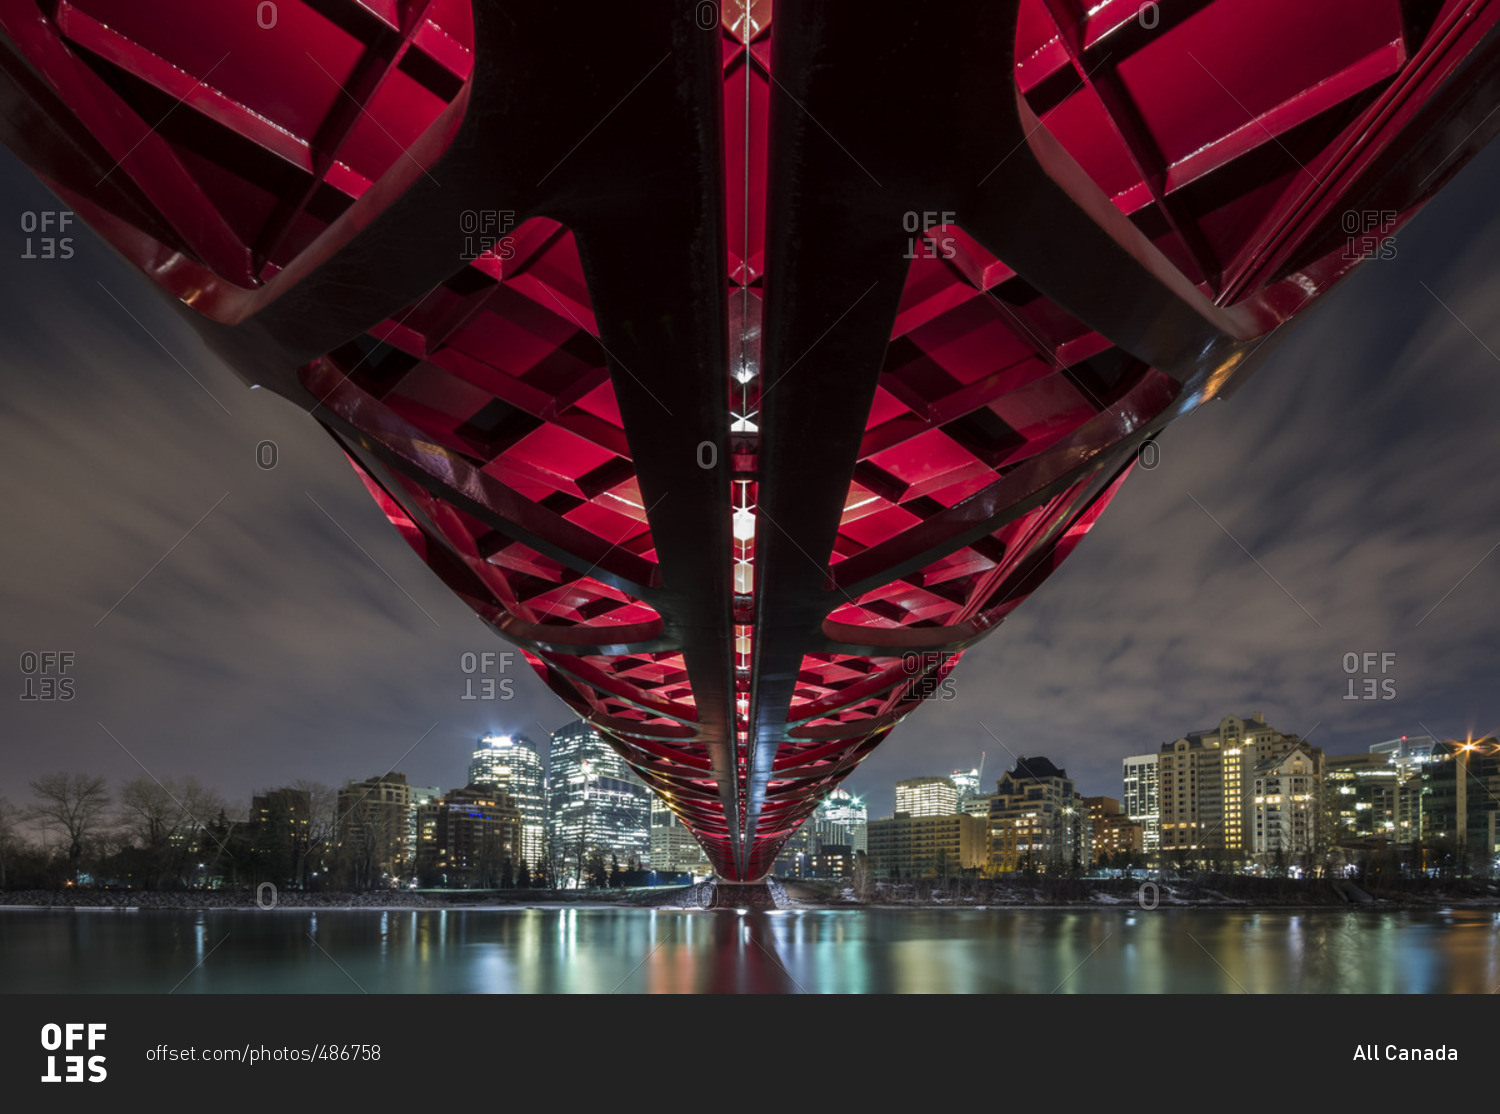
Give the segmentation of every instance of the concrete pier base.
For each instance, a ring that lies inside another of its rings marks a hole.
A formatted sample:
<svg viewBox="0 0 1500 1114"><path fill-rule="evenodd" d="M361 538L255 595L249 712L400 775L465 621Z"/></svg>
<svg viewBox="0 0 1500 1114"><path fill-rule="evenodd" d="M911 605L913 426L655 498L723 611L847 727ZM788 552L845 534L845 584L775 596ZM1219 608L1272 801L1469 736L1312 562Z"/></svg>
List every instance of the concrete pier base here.
<svg viewBox="0 0 1500 1114"><path fill-rule="evenodd" d="M730 882L719 879L712 880L713 899L710 907L718 909L733 908L752 910L778 909L777 891L780 885L768 878L755 882Z"/></svg>

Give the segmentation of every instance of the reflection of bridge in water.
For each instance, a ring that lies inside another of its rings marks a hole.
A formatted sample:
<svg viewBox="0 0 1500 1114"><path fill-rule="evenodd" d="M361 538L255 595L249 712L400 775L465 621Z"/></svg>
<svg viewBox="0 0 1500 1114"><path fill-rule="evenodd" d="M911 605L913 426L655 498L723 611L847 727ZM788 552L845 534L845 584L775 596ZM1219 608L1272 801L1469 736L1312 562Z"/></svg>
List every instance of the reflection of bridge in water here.
<svg viewBox="0 0 1500 1114"><path fill-rule="evenodd" d="M619 992L679 993L803 993L779 956L771 915L761 910L747 910L742 913L720 910L706 915L665 915L660 942L637 969L622 984Z"/></svg>
<svg viewBox="0 0 1500 1114"><path fill-rule="evenodd" d="M507 14L462 0L322 0L312 4L0 0L8 143L81 216L180 303L205 340L244 376L310 409L343 448L374 500L428 565L604 735L696 834L724 879L759 880L811 809L1068 555L1106 506L1140 451L1169 421L1240 382L1280 328L1371 254L1500 127L1496 2L1197 0L1187 3L935 0L878 17L852 2L772 8L768 0L727 0L711 27L696 21L712 4L639 2L625 19L587 20L571 5L530 4Z"/></svg>

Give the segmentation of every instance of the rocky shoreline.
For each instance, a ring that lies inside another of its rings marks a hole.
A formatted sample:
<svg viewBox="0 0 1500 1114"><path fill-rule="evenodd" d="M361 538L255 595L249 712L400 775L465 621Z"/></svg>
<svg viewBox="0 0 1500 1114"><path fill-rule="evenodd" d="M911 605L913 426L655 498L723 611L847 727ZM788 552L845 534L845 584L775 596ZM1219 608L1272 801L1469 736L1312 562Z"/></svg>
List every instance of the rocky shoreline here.
<svg viewBox="0 0 1500 1114"><path fill-rule="evenodd" d="M450 902L432 900L425 895L408 891L392 891L353 893L315 893L280 891L273 901L269 895L259 903L255 891L173 891L67 890L63 891L15 891L0 893L0 908L109 909L165 909L180 910L300 908L314 909L335 908L447 908Z"/></svg>
<svg viewBox="0 0 1500 1114"><path fill-rule="evenodd" d="M1422 890L1368 893L1346 882L1263 888L1258 892L1238 894L1191 882L1051 886L985 886L981 892L947 892L927 885L881 883L861 898L847 885L772 880L768 888L775 907L788 910L871 909L1073 909L1140 908L1389 909L1500 908L1500 886L1481 884ZM156 891L85 890L0 892L0 910L271 910L422 910L427 909L614 908L703 909L742 904L740 900L723 901L711 882L691 886L638 890L387 891L318 893L283 890L258 902L255 891Z"/></svg>
<svg viewBox="0 0 1500 1114"><path fill-rule="evenodd" d="M791 907L852 908L961 908L984 909L1047 908L1060 909L1155 908L1380 909L1500 908L1500 887L1484 882L1401 890L1366 890L1344 880L1313 880L1280 884L1272 880L1255 879L1255 884L1240 887L1224 881L1058 881L1049 885L986 883L946 891L926 883L877 883L862 898L850 887L825 883L787 882L786 887Z"/></svg>

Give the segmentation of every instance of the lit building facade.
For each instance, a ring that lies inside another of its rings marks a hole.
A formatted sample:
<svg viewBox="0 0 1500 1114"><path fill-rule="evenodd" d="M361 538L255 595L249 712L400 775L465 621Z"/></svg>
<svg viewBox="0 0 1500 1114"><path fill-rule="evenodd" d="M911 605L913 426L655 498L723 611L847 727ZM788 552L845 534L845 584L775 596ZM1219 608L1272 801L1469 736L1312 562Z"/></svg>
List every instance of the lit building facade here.
<svg viewBox="0 0 1500 1114"><path fill-rule="evenodd" d="M413 867L415 867L419 835L418 817L421 807L439 799L444 795L440 786L410 786L411 808L410 812L408 844L411 849L411 859Z"/></svg>
<svg viewBox="0 0 1500 1114"><path fill-rule="evenodd" d="M310 825L311 813L311 798L307 790L285 787L253 795L249 819L252 829L258 831L284 833L287 840L294 842L303 840Z"/></svg>
<svg viewBox="0 0 1500 1114"><path fill-rule="evenodd" d="M980 818L961 813L915 817L898 812L893 818L875 821L868 825L868 861L874 878L890 879L941 876L984 866L987 854L985 824Z"/></svg>
<svg viewBox="0 0 1500 1114"><path fill-rule="evenodd" d="M1163 746L1159 759L1160 783L1160 849L1163 854L1178 859L1224 848L1222 754L1217 736L1194 732Z"/></svg>
<svg viewBox="0 0 1500 1114"><path fill-rule="evenodd" d="M809 877L817 879L839 879L852 876L854 865L854 851L847 845L829 844L823 846L811 859Z"/></svg>
<svg viewBox="0 0 1500 1114"><path fill-rule="evenodd" d="M645 864L651 856L651 791L603 738L582 721L576 721L552 733L548 787L549 824L553 845L552 875L560 880L581 879L589 857L598 853L607 862L612 856L625 868L633 858Z"/></svg>
<svg viewBox="0 0 1500 1114"><path fill-rule="evenodd" d="M1325 819L1334 827L1331 835L1334 845L1348 849L1370 847L1407 842L1414 838L1407 798L1414 795L1420 801L1420 777L1407 784L1389 755L1371 751L1352 755L1327 757L1324 766Z"/></svg>
<svg viewBox="0 0 1500 1114"><path fill-rule="evenodd" d="M826 847L849 847L850 853L867 850L867 810L863 800L841 788L835 790L819 804L812 815L783 845L777 857L773 871L776 876L784 878L830 877L827 873L819 873L818 861Z"/></svg>
<svg viewBox="0 0 1500 1114"><path fill-rule="evenodd" d="M1083 799L1076 791L1074 781L1045 757L1019 758L1015 768L1002 774L991 801L988 818L988 867L992 872L1029 871L1060 873L1075 868L1086 868L1092 861L1092 831Z"/></svg>
<svg viewBox="0 0 1500 1114"><path fill-rule="evenodd" d="M805 878L810 876L812 858L818 847L813 824L808 820L784 842L773 865L773 875L782 878Z"/></svg>
<svg viewBox="0 0 1500 1114"><path fill-rule="evenodd" d="M1265 866L1278 857L1284 862L1288 856L1313 854L1318 848L1318 822L1322 789L1321 780L1323 755L1320 749L1298 743L1287 753L1258 762L1253 773L1253 822L1252 853Z"/></svg>
<svg viewBox="0 0 1500 1114"><path fill-rule="evenodd" d="M1191 733L1163 747L1159 759L1160 783L1160 849L1163 854L1178 859L1224 848L1222 755L1216 734L1210 738L1204 733Z"/></svg>
<svg viewBox="0 0 1500 1114"><path fill-rule="evenodd" d="M1248 718L1226 715L1216 728L1192 732L1162 747L1158 761L1160 816L1160 849L1176 858L1242 860L1254 852L1250 827L1254 815L1252 774L1260 763L1287 754L1298 741L1297 736L1284 734L1267 724L1259 711Z"/></svg>
<svg viewBox="0 0 1500 1114"><path fill-rule="evenodd" d="M1422 839L1435 847L1462 848L1470 869L1482 858L1492 861L1500 851L1500 761L1500 743L1492 736L1481 740L1441 742L1432 747L1432 760L1422 768Z"/></svg>
<svg viewBox="0 0 1500 1114"><path fill-rule="evenodd" d="M1112 861L1122 852L1132 855L1142 855L1144 850L1144 826L1124 813L1119 799L1102 796L1082 798L1090 822L1092 837L1092 862L1097 864Z"/></svg>
<svg viewBox="0 0 1500 1114"><path fill-rule="evenodd" d="M974 813L968 806L976 800L984 800L987 806L988 795L981 787L982 767L966 770L953 770L948 777L957 790L957 811Z"/></svg>
<svg viewBox="0 0 1500 1114"><path fill-rule="evenodd" d="M418 811L417 874L422 885L467 888L497 888L506 882L506 872L518 869L520 863L522 816L509 794L486 786L470 786L454 790L421 806Z"/></svg>
<svg viewBox="0 0 1500 1114"><path fill-rule="evenodd" d="M912 817L952 815L958 811L959 790L952 780L946 777L919 777L896 782L895 788L895 814L905 813Z"/></svg>
<svg viewBox="0 0 1500 1114"><path fill-rule="evenodd" d="M468 775L469 784L489 786L504 790L512 797L523 816L522 857L532 870L542 861L547 819L547 785L544 761L535 744L523 735L491 735L482 736L472 755Z"/></svg>
<svg viewBox="0 0 1500 1114"><path fill-rule="evenodd" d="M1298 741L1298 736L1285 734L1266 724L1263 714L1258 712L1246 719L1230 715L1221 720L1218 730L1223 755L1225 849L1241 858L1252 846L1253 838L1248 827L1253 816L1251 774L1262 762L1288 754Z"/></svg>
<svg viewBox="0 0 1500 1114"><path fill-rule="evenodd" d="M1371 753L1387 755L1397 772L1399 792L1397 796L1395 821L1400 843L1407 844L1421 837L1423 829L1423 772L1428 765L1436 760L1434 752L1439 743L1433 736L1407 736L1371 745Z"/></svg>
<svg viewBox="0 0 1500 1114"><path fill-rule="evenodd" d="M306 790L284 787L253 795L248 821L256 878L282 884L301 884L308 870L311 839L311 796Z"/></svg>
<svg viewBox="0 0 1500 1114"><path fill-rule="evenodd" d="M854 852L867 852L868 809L863 799L841 787L831 792L818 806L813 815L812 822L820 842L825 845L847 845Z"/></svg>
<svg viewBox="0 0 1500 1114"><path fill-rule="evenodd" d="M958 810L966 814L986 819L988 818L990 805L990 797L985 793L960 803Z"/></svg>
<svg viewBox="0 0 1500 1114"><path fill-rule="evenodd" d="M391 772L375 778L347 781L337 794L335 836L340 868L357 889L387 881L391 884L410 873L414 865L415 843L414 809L411 790L404 773Z"/></svg>
<svg viewBox="0 0 1500 1114"><path fill-rule="evenodd" d="M690 872L696 876L709 874L711 868L706 855L693 835L658 797L653 795L650 802L650 869L662 872Z"/></svg>
<svg viewBox="0 0 1500 1114"><path fill-rule="evenodd" d="M1131 819L1142 825L1145 854L1154 855L1160 847L1160 805L1159 752L1125 757L1122 764L1122 810Z"/></svg>

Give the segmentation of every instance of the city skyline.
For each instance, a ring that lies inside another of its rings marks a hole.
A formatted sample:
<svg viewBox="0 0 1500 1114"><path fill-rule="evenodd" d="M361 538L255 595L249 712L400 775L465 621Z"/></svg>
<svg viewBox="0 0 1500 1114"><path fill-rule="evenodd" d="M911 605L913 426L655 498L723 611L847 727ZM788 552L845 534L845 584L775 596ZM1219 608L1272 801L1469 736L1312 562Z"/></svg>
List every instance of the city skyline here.
<svg viewBox="0 0 1500 1114"><path fill-rule="evenodd" d="M476 769L482 765L481 755L491 747L512 738L539 756L550 797L553 774L552 754L555 736L566 732L590 734L603 749L612 767L625 768L585 722L574 716L544 736L545 743L539 746L520 732L486 732L477 739L462 744L469 761L449 766L465 770L462 774L451 778L438 777L430 786L422 786L408 776L405 769L346 775L332 782L324 783L292 774L264 778L242 799L231 794L220 793L216 784L200 785L225 804L231 819L255 812L253 803L246 809L239 808L241 804L265 793L314 784L334 794L341 794L355 787L393 777L400 778L411 784L413 793L419 790L437 795L479 785L505 785L489 776L476 777ZM973 780L976 771L954 770L946 774L931 771L889 783L893 808L883 812L868 808L868 801L881 797L881 788L877 786L866 792L851 789L847 783L834 792L836 797L853 798L865 808L871 820L889 819L903 810L899 807L904 786L925 782L943 782L952 787L953 808L937 807L936 801L914 812L913 816L946 815L965 810L963 784ZM1159 753L1166 753L1174 743L1205 734L1216 737L1222 725L1180 730L1173 737L1138 754L1121 754L1118 758L1115 780L1102 786L1078 784L1079 797L1112 797L1125 804L1124 813L1129 814L1133 780L1130 763L1140 759L1150 759L1154 765ZM1066 752L1047 753L1034 750L1009 759L980 782L974 796L986 801L995 794L1004 776L1030 763L1070 765ZM1461 744L1462 737L1401 736L1396 738L1369 741L1349 750L1334 752L1318 748L1330 760L1362 760L1397 747L1407 747L1407 738L1427 744ZM1278 734L1276 725L1265 721L1247 722L1244 729ZM179 771L166 770L160 776L169 782L183 776ZM53 770L48 773L76 773L96 777L91 771ZM24 806L25 798L11 797L10 804ZM1493 738L1493 733L1476 733L1471 739ZM819 816L830 802L825 800ZM546 822L549 827L552 819L547 813ZM1227 720L1237 719L1231 712ZM660 798L652 792L652 801ZM1102 791L1084 793L1085 789Z"/></svg>

